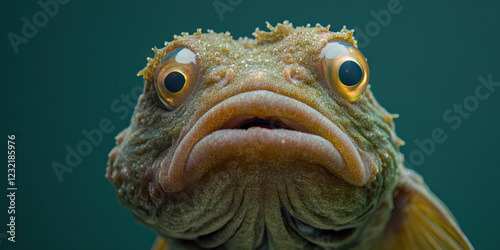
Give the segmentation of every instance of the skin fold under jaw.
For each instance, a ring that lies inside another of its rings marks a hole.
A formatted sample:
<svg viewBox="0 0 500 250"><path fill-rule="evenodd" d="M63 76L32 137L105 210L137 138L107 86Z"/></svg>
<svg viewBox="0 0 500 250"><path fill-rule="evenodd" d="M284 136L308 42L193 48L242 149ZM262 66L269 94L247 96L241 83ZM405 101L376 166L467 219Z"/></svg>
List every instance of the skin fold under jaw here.
<svg viewBox="0 0 500 250"><path fill-rule="evenodd" d="M117 144L110 154L106 177L115 187L121 204L132 212L138 221L150 228L159 235L152 249L203 249L207 248L254 249L468 249L472 247L447 208L425 185L418 173L405 169L399 148L403 143L395 134L393 116L377 103L368 87L369 71L366 60L356 47L353 32L344 28L339 32L330 32L329 27L294 27L286 21L274 27L267 25L271 32L256 31L253 39L233 40L229 33L200 32L177 36L162 49L154 49L156 55L140 73L145 79L144 93L140 97L130 125L116 137Z"/></svg>

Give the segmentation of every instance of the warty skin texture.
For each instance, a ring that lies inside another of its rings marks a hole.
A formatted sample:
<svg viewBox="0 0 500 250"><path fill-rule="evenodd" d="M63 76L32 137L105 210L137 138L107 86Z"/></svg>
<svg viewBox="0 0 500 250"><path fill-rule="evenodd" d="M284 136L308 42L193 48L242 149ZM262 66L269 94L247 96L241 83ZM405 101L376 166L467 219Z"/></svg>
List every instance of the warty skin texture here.
<svg viewBox="0 0 500 250"><path fill-rule="evenodd" d="M331 91L320 72L320 52L329 41L340 40L356 45L352 31L329 32L329 27L294 27L287 22L273 27L269 25L270 32L255 31L255 40L246 38L235 41L228 33L200 32L177 36L162 49L154 49L155 56L141 73L145 80L144 92L139 99L129 127L116 137L117 145L111 152L106 176L115 187L121 204L132 212L137 220L168 241L170 248L212 248L249 249L253 248L298 249L330 248L335 249L372 248L379 244L389 245L398 237L390 234L389 227L398 187L419 175L404 169L399 148L403 143L394 132L393 115L389 114L377 103L369 89L354 104L344 100ZM161 59L177 48L188 48L196 54L199 71L193 91L182 105L173 110L167 110L158 99L154 86L154 73ZM243 130L221 130L221 125L239 115L251 115L273 119L287 118L305 128L308 132L254 128ZM318 230L308 234L297 229L287 214ZM407 217L403 211L401 222Z"/></svg>

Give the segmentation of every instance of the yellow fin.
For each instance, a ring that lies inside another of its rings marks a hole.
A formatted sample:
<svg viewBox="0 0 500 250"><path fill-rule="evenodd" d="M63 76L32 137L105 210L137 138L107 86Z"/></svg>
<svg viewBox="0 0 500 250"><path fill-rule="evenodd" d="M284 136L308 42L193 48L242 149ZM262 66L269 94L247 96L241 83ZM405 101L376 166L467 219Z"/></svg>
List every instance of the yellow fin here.
<svg viewBox="0 0 500 250"><path fill-rule="evenodd" d="M163 238L159 236L158 236L153 244L153 247L152 245L151 250L166 250L168 249L168 245L167 241Z"/></svg>
<svg viewBox="0 0 500 250"><path fill-rule="evenodd" d="M394 193L394 208L391 219L386 228L377 249L473 249L471 244L461 230L455 220L453 216L446 206L435 196L423 182L422 177L413 171L405 169L401 177L401 181Z"/></svg>

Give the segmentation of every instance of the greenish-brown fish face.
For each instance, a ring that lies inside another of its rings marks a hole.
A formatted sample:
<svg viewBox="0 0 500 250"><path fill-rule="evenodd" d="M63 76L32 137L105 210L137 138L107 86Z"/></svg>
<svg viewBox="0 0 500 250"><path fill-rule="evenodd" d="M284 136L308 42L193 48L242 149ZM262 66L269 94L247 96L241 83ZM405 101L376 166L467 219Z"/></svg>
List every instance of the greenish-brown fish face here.
<svg viewBox="0 0 500 250"><path fill-rule="evenodd" d="M384 226L390 212L388 195L395 187L400 159L398 148L401 142L394 133L391 115L378 105L368 89L369 71L366 59L357 48L351 31L332 32L320 26L294 28L286 22L275 27L268 26L271 32L255 31L255 40L245 38L235 41L228 34L202 33L177 37L160 50L155 49L155 56L141 73L145 79L144 93L140 98L130 125L117 138L117 145L110 154L110 161L106 176L115 185L121 202L143 223L168 240L172 246L211 248L215 247L254 248L269 246L280 249L359 246L361 238L378 237L377 230L365 230Z"/></svg>

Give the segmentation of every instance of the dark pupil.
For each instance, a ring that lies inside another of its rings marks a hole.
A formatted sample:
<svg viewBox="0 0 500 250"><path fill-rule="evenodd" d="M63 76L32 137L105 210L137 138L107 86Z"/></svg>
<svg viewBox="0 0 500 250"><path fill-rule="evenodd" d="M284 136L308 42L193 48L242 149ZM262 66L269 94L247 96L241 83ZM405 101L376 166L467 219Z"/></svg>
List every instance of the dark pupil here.
<svg viewBox="0 0 500 250"><path fill-rule="evenodd" d="M362 70L358 64L353 61L348 60L350 61L345 61L341 66L339 70L339 78L342 83L347 86L351 86L355 85L361 81L363 74Z"/></svg>
<svg viewBox="0 0 500 250"><path fill-rule="evenodd" d="M165 78L164 83L165 88L169 91L173 93L179 92L184 87L186 80L183 74L179 73L180 72L172 71L174 72L170 72Z"/></svg>

